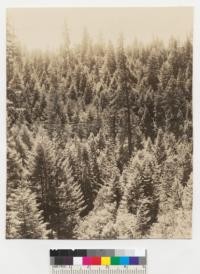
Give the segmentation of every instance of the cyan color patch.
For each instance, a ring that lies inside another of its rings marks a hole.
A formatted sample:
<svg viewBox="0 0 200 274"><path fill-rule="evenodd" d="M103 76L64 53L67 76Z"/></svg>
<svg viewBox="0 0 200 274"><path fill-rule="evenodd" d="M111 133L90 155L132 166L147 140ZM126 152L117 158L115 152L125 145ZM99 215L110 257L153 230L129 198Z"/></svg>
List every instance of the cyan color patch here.
<svg viewBox="0 0 200 274"><path fill-rule="evenodd" d="M120 257L120 265L129 265L129 257L128 257L122 256L124 257Z"/></svg>

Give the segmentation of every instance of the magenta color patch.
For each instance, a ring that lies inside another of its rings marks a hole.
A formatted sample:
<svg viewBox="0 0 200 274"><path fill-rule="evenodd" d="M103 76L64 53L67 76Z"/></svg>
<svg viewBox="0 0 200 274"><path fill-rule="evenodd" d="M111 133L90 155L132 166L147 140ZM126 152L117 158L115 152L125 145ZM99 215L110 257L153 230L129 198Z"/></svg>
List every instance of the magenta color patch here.
<svg viewBox="0 0 200 274"><path fill-rule="evenodd" d="M91 257L83 257L83 265L91 265L92 263Z"/></svg>

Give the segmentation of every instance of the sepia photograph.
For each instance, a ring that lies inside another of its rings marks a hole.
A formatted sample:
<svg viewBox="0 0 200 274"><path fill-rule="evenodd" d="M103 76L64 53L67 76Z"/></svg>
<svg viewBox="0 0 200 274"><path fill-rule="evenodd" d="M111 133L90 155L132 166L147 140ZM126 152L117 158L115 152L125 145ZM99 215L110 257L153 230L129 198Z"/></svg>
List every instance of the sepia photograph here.
<svg viewBox="0 0 200 274"><path fill-rule="evenodd" d="M193 7L118 7L37 8L8 8L6 22L7 151L6 234L6 239L68 239L91 240L132 239L190 239L192 235L192 213L193 181L192 177L193 133L192 110L193 48Z"/></svg>

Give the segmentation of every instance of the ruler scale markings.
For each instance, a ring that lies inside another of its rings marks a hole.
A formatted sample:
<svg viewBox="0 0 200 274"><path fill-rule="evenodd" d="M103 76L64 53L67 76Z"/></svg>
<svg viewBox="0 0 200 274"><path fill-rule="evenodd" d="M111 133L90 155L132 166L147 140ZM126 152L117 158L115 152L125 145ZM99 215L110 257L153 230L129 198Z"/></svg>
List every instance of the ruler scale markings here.
<svg viewBox="0 0 200 274"><path fill-rule="evenodd" d="M131 250L125 250L119 249L115 250L111 249L105 250L100 249L98 250L50 250L50 268L51 274L146 274L147 256L146 251L141 249Z"/></svg>

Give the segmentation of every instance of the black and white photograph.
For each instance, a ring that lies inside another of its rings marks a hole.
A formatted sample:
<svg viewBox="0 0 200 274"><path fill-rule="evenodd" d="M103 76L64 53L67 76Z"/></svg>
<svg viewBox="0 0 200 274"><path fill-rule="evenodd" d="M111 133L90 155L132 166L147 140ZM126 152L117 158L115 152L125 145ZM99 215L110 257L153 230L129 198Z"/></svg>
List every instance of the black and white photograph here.
<svg viewBox="0 0 200 274"><path fill-rule="evenodd" d="M192 203L193 185L192 170L193 140L192 107L193 61L193 7L115 7L43 8L7 8L6 35L7 142L6 239L68 239L91 240L132 239L190 239L192 235Z"/></svg>

